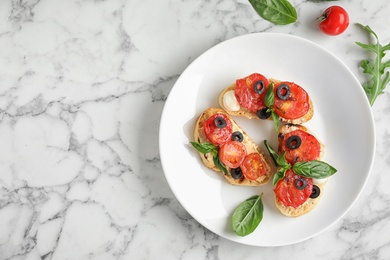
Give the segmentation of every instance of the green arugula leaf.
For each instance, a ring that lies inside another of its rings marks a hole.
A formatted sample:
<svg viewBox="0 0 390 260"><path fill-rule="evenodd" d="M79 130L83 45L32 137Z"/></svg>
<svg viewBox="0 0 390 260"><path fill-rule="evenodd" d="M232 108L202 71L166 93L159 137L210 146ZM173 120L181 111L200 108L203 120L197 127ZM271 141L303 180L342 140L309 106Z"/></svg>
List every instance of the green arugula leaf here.
<svg viewBox="0 0 390 260"><path fill-rule="evenodd" d="M296 162L293 166L292 168L295 173L304 177L319 179L327 178L337 172L337 170L332 166L322 161L314 160L313 161L303 162Z"/></svg>
<svg viewBox="0 0 390 260"><path fill-rule="evenodd" d="M263 217L263 211L264 209L262 201L263 192L259 195L253 196L241 203L235 210L232 216L232 227L235 233L240 236L245 236L251 233L257 228L261 221Z"/></svg>
<svg viewBox="0 0 390 260"><path fill-rule="evenodd" d="M383 62L382 60L386 53L384 53L390 49L390 43L384 46L379 43L379 39L376 33L367 25L357 24L365 30L376 39L376 43L370 44L365 44L360 42L356 42L357 45L364 49L374 52L376 55L375 61L372 63L366 59L361 61L360 66L363 70L363 73L371 75L371 79L363 84L363 88L367 94L371 107L373 105L378 95L382 94L387 85L390 81L390 74L388 70L385 74L385 69L390 67L390 61Z"/></svg>
<svg viewBox="0 0 390 260"><path fill-rule="evenodd" d="M249 0L250 3L255 10L262 18L271 22L278 25L284 25L296 22L297 18L297 14L296 9L292 6L290 2L286 0Z"/></svg>

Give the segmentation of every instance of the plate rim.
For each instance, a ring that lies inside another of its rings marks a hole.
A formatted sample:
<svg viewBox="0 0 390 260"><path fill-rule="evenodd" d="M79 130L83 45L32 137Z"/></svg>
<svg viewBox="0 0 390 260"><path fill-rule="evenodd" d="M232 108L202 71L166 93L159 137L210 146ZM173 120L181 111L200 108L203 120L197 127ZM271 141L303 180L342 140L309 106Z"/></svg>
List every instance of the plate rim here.
<svg viewBox="0 0 390 260"><path fill-rule="evenodd" d="M214 231L203 219L197 219L181 199L176 193L171 181L166 172L166 168L163 157L162 148L163 137L161 135L162 129L166 120L166 109L172 97L171 93L180 85L181 78L187 74L196 63L197 61L211 52L225 44L228 44L236 40L254 37L261 37L265 35L291 38L298 41L302 41L315 47L323 51L334 59L347 70L355 81L361 85L357 78L350 68L337 56L322 46L314 42L302 37L290 34L271 32L256 32L238 36L222 41L211 47L202 53L187 65L178 78L172 87L165 102L161 115L159 129L159 148L160 160L165 178L172 192L183 208L199 223L208 230L217 235L228 240L241 244L262 247L273 247L289 245L299 243L314 237L322 233L328 229L343 218L348 211L354 206L367 184L369 178L371 174L375 158L376 144L376 134L375 123L372 109L367 98L365 99L366 105L366 109L369 113L370 125L372 144L372 151L370 151L370 162L368 165L368 171L365 176L365 178L360 189L357 194L351 202L348 207L346 207L341 214L328 225L313 233L311 236L300 239L290 243L286 243L271 245L261 245L254 243L245 242L239 239L235 240L232 239L219 232ZM363 88L359 88L359 91L366 95Z"/></svg>

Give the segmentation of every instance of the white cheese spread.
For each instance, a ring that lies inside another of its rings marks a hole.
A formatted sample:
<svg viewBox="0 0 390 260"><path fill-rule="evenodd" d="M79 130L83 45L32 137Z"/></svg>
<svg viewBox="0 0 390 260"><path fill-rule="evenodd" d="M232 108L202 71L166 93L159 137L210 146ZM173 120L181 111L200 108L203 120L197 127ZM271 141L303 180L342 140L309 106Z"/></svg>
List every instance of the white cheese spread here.
<svg viewBox="0 0 390 260"><path fill-rule="evenodd" d="M225 93L223 99L223 104L226 109L230 111L238 111L240 110L240 106L235 96L234 91L235 90L230 90Z"/></svg>

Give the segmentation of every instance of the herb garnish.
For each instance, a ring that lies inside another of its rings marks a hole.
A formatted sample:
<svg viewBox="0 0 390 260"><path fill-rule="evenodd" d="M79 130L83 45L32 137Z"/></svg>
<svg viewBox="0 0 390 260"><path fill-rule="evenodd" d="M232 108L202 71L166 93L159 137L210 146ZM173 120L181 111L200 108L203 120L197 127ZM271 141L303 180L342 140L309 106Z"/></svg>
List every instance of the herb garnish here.
<svg viewBox="0 0 390 260"><path fill-rule="evenodd" d="M314 160L306 162L297 162L293 165L287 162L285 158L285 152L280 155L275 152L269 144L267 140L264 141L265 146L269 152L274 161L276 166L281 168L274 174L273 181L273 185L276 185L279 180L283 179L287 170L291 169L297 174L304 177L311 178L319 179L326 178L332 175L338 171L335 168L325 162L317 160Z"/></svg>
<svg viewBox="0 0 390 260"><path fill-rule="evenodd" d="M266 113L267 112L271 112L271 116L274 123L274 126L277 133L279 130L280 124L279 117L276 113L274 107L274 98L275 100L274 93L274 84L272 83L271 82L265 94L264 99L264 104L266 105L267 109Z"/></svg>
<svg viewBox="0 0 390 260"><path fill-rule="evenodd" d="M248 0L258 14L264 19L278 25L284 25L288 24L293 23L297 20L297 13L296 9L292 6L290 2L286 0Z"/></svg>
<svg viewBox="0 0 390 260"><path fill-rule="evenodd" d="M226 174L228 174L228 171L226 167L219 157L219 147L211 143L207 142L200 143L196 142L190 142L193 147L199 152L203 154L212 153L213 157L213 161L215 165L220 170Z"/></svg>
<svg viewBox="0 0 390 260"><path fill-rule="evenodd" d="M384 46L379 43L379 39L377 35L368 25L364 26L364 25L358 23L359 26L368 32L375 37L377 43L369 44L365 44L360 42L356 42L357 45L365 49L372 51L376 54L376 58L373 64L366 59L362 60L360 66L363 70L363 73L368 74L372 76L371 80L363 84L363 87L368 97L371 106L373 105L378 95L383 94L383 91L390 80L390 74L388 70L385 74L385 69L390 67L390 61L383 62L382 60L385 55L385 51L390 50L390 43Z"/></svg>
<svg viewBox="0 0 390 260"><path fill-rule="evenodd" d="M261 195L256 195L251 197L240 204L235 210L232 216L232 227L235 233L240 236L245 236L253 232L257 227L261 221L263 217L263 211L264 209L262 201L262 197L263 193L259 194Z"/></svg>

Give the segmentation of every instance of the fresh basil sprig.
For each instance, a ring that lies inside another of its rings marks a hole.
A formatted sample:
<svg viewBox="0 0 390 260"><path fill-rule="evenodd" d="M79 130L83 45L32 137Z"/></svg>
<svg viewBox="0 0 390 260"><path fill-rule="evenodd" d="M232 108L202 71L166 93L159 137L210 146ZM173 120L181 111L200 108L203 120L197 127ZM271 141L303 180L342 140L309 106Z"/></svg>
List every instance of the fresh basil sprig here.
<svg viewBox="0 0 390 260"><path fill-rule="evenodd" d="M362 28L368 32L375 37L377 43L369 44L365 44L360 42L356 42L356 44L364 49L370 50L376 54L376 58L372 65L367 59L362 60L360 66L363 70L363 73L371 75L371 80L363 84L363 87L368 97L371 106L373 105L378 95L383 94L383 91L387 85L390 81L390 74L388 70L385 74L385 69L390 67L390 61L383 62L382 60L385 55L385 51L390 50L390 43L384 46L379 43L379 39L376 33L367 25L357 24Z"/></svg>
<svg viewBox="0 0 390 260"><path fill-rule="evenodd" d="M275 84L271 83L270 84L264 96L264 97L263 101L267 108L267 112L271 112L271 116L273 121L276 132L280 131L279 130L280 124L279 116L276 113L274 107L274 98L275 100L274 93L274 85Z"/></svg>
<svg viewBox="0 0 390 260"><path fill-rule="evenodd" d="M303 162L296 162L293 166L293 170L295 173L304 177L319 179L325 178L330 176L337 172L337 170L332 166L322 161L316 160L311 160L313 161Z"/></svg>
<svg viewBox="0 0 390 260"><path fill-rule="evenodd" d="M263 193L259 194L261 195L256 195L251 197L240 204L235 210L232 216L232 227L235 233L240 236L245 236L253 232L257 228L261 221L263 217L263 211L264 209L262 201L262 197Z"/></svg>
<svg viewBox="0 0 390 260"><path fill-rule="evenodd" d="M297 13L296 9L292 6L290 2L286 0L249 0L250 3L255 10L262 18L271 22L278 25L284 25L296 22L297 18Z"/></svg>
<svg viewBox="0 0 390 260"><path fill-rule="evenodd" d="M196 142L190 142L193 147L199 152L203 154L212 153L213 157L213 161L215 165L219 169L226 174L228 174L228 171L226 167L219 157L219 147L211 143L207 142L200 143Z"/></svg>
<svg viewBox="0 0 390 260"><path fill-rule="evenodd" d="M281 168L274 174L273 181L273 185L276 185L279 180L283 179L287 170L291 169L297 174L304 177L310 178L321 179L329 177L338 171L334 167L330 165L325 162L317 160L314 160L306 162L297 162L293 165L287 162L285 158L285 152L280 155L277 154L268 143L266 139L264 142L265 146L269 152L274 161L276 166Z"/></svg>

